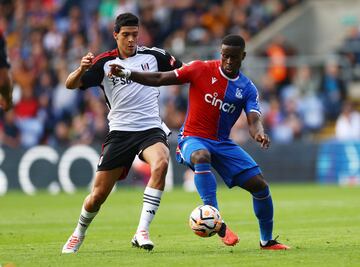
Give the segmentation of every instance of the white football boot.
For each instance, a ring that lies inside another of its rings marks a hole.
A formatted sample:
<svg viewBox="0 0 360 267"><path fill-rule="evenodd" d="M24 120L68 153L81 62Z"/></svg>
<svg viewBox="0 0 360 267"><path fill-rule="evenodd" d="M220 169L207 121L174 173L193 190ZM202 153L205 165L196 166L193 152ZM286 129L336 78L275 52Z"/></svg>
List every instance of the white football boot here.
<svg viewBox="0 0 360 267"><path fill-rule="evenodd" d="M76 253L79 249L84 240L85 236L75 236L74 234L70 236L68 240L63 247L62 252L63 254Z"/></svg>
<svg viewBox="0 0 360 267"><path fill-rule="evenodd" d="M134 248L135 247L142 248L150 251L153 249L154 245L154 243L150 240L149 236L149 232L145 230L141 230L136 233L132 239L131 242Z"/></svg>

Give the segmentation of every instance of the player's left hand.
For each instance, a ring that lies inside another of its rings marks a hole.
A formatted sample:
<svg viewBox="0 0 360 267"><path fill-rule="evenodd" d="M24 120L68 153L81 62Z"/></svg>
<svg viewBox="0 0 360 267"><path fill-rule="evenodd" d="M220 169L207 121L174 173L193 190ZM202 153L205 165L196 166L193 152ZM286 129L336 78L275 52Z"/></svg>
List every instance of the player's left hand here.
<svg viewBox="0 0 360 267"><path fill-rule="evenodd" d="M263 133L264 134L258 134L255 136L255 140L260 143L262 148L267 149L270 145L271 142L269 136L267 134Z"/></svg>

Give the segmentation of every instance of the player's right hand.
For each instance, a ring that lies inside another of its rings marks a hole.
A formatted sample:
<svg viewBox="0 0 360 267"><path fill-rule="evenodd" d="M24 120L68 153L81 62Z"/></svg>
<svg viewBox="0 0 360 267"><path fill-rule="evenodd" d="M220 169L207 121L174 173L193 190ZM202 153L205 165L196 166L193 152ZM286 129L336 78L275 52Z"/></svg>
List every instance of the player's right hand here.
<svg viewBox="0 0 360 267"><path fill-rule="evenodd" d="M109 65L110 69L109 73L107 75L109 78L113 76L129 78L130 74L131 76L131 71L118 64L111 64Z"/></svg>
<svg viewBox="0 0 360 267"><path fill-rule="evenodd" d="M81 70L86 70L90 68L92 64L92 59L93 61L94 55L90 52L88 52L87 55L86 55L81 59L80 66Z"/></svg>
<svg viewBox="0 0 360 267"><path fill-rule="evenodd" d="M258 134L255 136L255 140L259 143L260 143L262 148L267 149L269 148L271 142L269 136L267 134L263 133L262 134Z"/></svg>

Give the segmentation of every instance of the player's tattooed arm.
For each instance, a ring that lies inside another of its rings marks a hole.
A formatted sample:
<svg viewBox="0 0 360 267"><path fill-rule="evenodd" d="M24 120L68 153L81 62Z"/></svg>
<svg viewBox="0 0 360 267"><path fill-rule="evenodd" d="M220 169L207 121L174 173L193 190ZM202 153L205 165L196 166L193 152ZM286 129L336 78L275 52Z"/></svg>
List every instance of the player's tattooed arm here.
<svg viewBox="0 0 360 267"><path fill-rule="evenodd" d="M249 131L252 138L259 143L260 143L261 147L266 149L269 147L270 143L270 139L268 135L264 132L264 128L261 119L260 114L259 114L255 112L251 112L247 115L247 119L249 127Z"/></svg>
<svg viewBox="0 0 360 267"><path fill-rule="evenodd" d="M69 75L66 80L65 84L67 89L75 89L81 87L82 83L81 82L81 78L84 73L91 67L94 56L91 52L89 52L81 59L80 66L75 70L71 73Z"/></svg>

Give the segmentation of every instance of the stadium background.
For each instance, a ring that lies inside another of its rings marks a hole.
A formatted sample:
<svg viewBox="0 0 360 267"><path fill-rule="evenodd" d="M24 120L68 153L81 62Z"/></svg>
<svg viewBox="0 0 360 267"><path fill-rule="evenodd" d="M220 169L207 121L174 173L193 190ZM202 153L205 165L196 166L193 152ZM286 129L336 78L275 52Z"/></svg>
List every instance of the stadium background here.
<svg viewBox="0 0 360 267"><path fill-rule="evenodd" d="M82 56L89 51L95 54L116 47L112 37L113 21L117 14L124 12L133 12L141 17L140 45L164 47L185 62L195 59L219 59L219 45L223 36L229 33L241 34L247 41L248 56L244 63L243 72L252 78L259 89L264 122L273 143L269 151L264 152L249 139L245 116L239 120L232 132L233 139L244 147L259 162L269 182L305 182L336 183L348 185L360 184L360 18L360 1L248 0L209 0L205 1L185 0L181 1L159 0L149 1L103 0L83 1L50 0L8 1L2 0L0 6L0 29L6 36L14 83L14 107L12 111L0 114L0 194L4 195L11 189L20 189L26 193L33 194L39 189L48 189L51 193L72 192L78 187L87 186L91 181L103 138L107 132L106 108L101 90L93 88L83 92L66 90L64 82L68 74L77 67ZM171 137L172 157L176 144L176 134L184 119L187 105L187 86L171 86L161 89L160 101L162 117L173 132ZM167 181L168 188L182 184L186 190L193 190L190 173L173 159ZM146 183L149 174L146 166L137 160L124 185L142 185Z"/></svg>

